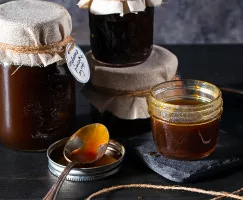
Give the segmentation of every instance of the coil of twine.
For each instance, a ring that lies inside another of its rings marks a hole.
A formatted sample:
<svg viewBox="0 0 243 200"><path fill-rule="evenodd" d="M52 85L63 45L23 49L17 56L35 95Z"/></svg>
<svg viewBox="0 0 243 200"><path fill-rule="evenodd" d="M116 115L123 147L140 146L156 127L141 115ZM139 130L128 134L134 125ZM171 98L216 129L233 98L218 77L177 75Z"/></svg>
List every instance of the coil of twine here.
<svg viewBox="0 0 243 200"><path fill-rule="evenodd" d="M109 192L121 189L137 188L144 189L156 189L161 190L184 191L196 193L209 195L211 196L215 196L216 198L211 199L213 200L217 200L221 199L225 197L235 199L243 200L243 197L242 197L238 195L243 189L243 188L232 193L222 192L218 192L209 190L205 190L196 188L183 187L179 186L165 186L159 185L141 184L131 184L129 185L123 185L115 186L108 188L103 189L97 192L90 195L86 200L90 200L93 198Z"/></svg>

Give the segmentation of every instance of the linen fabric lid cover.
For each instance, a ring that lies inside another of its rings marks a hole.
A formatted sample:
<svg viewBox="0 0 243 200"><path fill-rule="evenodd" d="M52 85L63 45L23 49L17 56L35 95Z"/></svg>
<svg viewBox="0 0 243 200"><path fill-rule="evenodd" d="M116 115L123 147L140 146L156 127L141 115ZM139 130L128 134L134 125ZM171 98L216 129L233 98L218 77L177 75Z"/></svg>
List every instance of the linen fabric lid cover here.
<svg viewBox="0 0 243 200"><path fill-rule="evenodd" d="M93 106L97 108L101 114L107 111L111 113L115 116L121 119L133 120L136 119L144 119L149 118L148 107L146 99L146 95L130 96L107 93L103 90L98 91L97 88L105 88L114 91L129 91L133 92L140 91L146 91L163 82L173 80L176 78L178 66L178 60L176 56L165 48L154 45L152 53L148 60L145 62L136 66L118 68L105 66L100 64L96 61L94 59L91 51L86 54L88 60L89 60L91 71L91 80L92 86L87 86L83 88L83 93Z"/></svg>
<svg viewBox="0 0 243 200"><path fill-rule="evenodd" d="M140 12L145 10L147 6L152 7L158 6L162 4L164 0L80 0L78 4L79 8L88 8L92 14L99 15L116 14L120 14L121 16L128 13L135 13Z"/></svg>
<svg viewBox="0 0 243 200"><path fill-rule="evenodd" d="M58 4L45 1L35 0L19 0L17 1L13 1L0 5L0 28L1 32L0 37L0 43L15 46L31 46L36 47L44 45L48 45L65 40L71 34L72 28L72 20L70 15L66 9ZM18 53L5 49L0 49L0 62L16 65L33 66L47 66L56 62L64 61L64 53L42 54L30 54Z"/></svg>

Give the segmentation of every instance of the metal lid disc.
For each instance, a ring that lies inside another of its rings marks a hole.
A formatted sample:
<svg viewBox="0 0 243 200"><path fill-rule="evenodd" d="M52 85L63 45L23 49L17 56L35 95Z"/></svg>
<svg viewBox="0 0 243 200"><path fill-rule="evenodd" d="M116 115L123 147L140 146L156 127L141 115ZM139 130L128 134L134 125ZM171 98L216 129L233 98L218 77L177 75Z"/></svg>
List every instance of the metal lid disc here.
<svg viewBox="0 0 243 200"><path fill-rule="evenodd" d="M79 167L72 169L66 179L66 180L78 182L93 181L103 179L112 175L116 174L121 169L122 163L125 153L125 148L120 143L113 140L110 140L108 148L105 155L114 156L115 159L116 157L116 161L109 164L100 166L85 168L79 168ZM56 176L59 177L62 172L66 166L65 165L64 163L60 163L58 159L61 159L62 153L62 151L65 145L69 138L65 138L61 140L60 140L49 147L47 151L48 163L48 167L51 173Z"/></svg>

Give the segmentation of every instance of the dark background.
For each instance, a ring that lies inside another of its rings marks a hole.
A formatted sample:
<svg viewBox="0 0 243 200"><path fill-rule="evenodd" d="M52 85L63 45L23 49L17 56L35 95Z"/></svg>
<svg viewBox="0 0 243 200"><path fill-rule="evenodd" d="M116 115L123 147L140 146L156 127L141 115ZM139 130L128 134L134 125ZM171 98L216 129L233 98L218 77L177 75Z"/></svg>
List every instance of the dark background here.
<svg viewBox="0 0 243 200"><path fill-rule="evenodd" d="M155 20L155 29L154 42L161 44L208 44L243 43L243 27L242 23L243 19L243 0L169 0L165 0L166 4L156 9ZM75 37L80 45L85 45L89 44L88 14L86 10L80 10L77 4L78 0L50 0L59 3L65 6L69 11L73 19L73 33ZM9 0L0 0L0 3L7 2Z"/></svg>

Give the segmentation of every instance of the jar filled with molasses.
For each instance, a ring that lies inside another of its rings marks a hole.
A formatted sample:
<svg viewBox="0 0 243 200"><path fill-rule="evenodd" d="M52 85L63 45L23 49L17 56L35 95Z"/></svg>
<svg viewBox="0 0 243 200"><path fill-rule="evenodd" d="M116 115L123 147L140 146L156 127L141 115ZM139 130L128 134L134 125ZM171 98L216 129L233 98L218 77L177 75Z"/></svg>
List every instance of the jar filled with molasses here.
<svg viewBox="0 0 243 200"><path fill-rule="evenodd" d="M100 0L102 1L93 1L90 5L89 14L90 36L91 47L93 55L96 60L105 64L120 65L133 65L141 63L147 60L151 54L153 46L154 15L154 7L162 2L145 1L138 0L134 1ZM79 7L84 7L84 1L80 0Z"/></svg>
<svg viewBox="0 0 243 200"><path fill-rule="evenodd" d="M49 145L56 141L69 135L69 132L76 115L75 108L75 81L66 65L64 53L66 46L73 40L70 36L72 28L71 16L65 8L57 4L44 1L34 0L19 0L0 5L0 27L1 31L0 40L0 104L1 108L0 115L0 142L7 147L18 150L32 151L47 149Z"/></svg>
<svg viewBox="0 0 243 200"><path fill-rule="evenodd" d="M136 119L130 120L132 119L126 119L115 116L115 115L108 111L101 113L95 106L91 105L91 116L94 123L101 123L105 125L108 129L111 135L113 136L120 137L124 137L124 138L137 135L140 135L148 132L151 131L151 127L149 118L143 119Z"/></svg>
<svg viewBox="0 0 243 200"><path fill-rule="evenodd" d="M126 138L135 135L139 135L151 131L150 118L147 108L147 96L152 88L159 83L179 79L179 75L177 74L178 64L178 59L174 54L162 47L154 45L150 58L145 62L135 66L127 67L115 67L102 65L95 60L92 56L92 51L85 53L90 65L91 75L90 83L85 85L83 88L82 93L89 101L91 105L91 114L94 122L104 124L108 129L112 137L113 136L120 136Z"/></svg>
<svg viewBox="0 0 243 200"><path fill-rule="evenodd" d="M156 148L158 152L166 157L177 159L193 160L205 157L211 154L215 149L219 135L220 120L223 110L223 103L220 89L213 85L204 81L190 80L181 80L177 81L172 81L163 83L153 88L148 98L149 110L151 121L153 135Z"/></svg>

